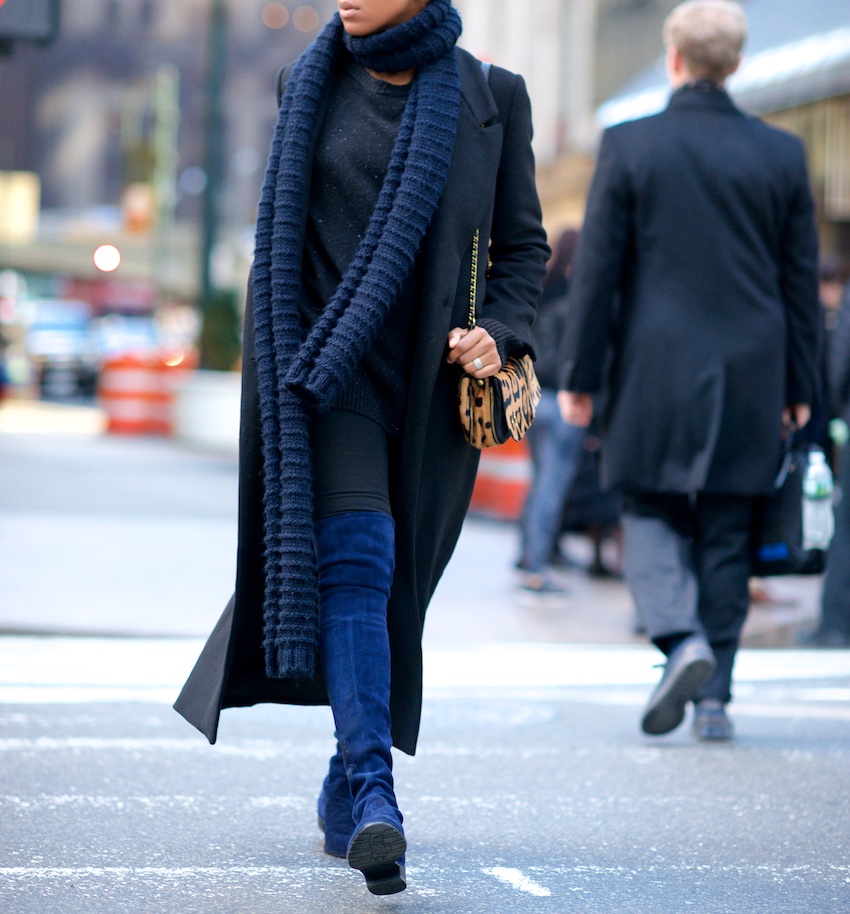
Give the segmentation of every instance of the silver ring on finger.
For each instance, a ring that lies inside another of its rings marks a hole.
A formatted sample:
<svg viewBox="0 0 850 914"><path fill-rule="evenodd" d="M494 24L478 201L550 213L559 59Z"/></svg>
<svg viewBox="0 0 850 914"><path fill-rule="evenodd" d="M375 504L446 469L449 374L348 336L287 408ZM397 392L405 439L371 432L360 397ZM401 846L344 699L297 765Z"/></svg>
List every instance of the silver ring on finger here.
<svg viewBox="0 0 850 914"><path fill-rule="evenodd" d="M479 371L483 369L483 363L479 357L473 358L473 364L475 368Z"/></svg>

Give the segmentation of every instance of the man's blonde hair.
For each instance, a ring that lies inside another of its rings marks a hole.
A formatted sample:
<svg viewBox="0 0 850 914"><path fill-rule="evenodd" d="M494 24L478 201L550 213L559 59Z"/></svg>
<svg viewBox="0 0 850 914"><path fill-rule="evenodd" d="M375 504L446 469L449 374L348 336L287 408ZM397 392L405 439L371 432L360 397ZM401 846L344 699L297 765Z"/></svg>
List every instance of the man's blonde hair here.
<svg viewBox="0 0 850 914"><path fill-rule="evenodd" d="M663 34L665 46L675 48L681 55L690 73L696 78L705 78L720 82L724 81L737 67L747 31L747 23L745 13L739 4L730 0L686 0L671 11L664 23Z"/></svg>

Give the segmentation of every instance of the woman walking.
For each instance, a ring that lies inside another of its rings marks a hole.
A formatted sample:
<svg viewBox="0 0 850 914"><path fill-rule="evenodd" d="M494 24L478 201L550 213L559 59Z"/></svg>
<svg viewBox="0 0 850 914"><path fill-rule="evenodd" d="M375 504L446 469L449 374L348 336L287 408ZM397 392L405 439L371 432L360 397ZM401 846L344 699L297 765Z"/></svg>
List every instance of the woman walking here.
<svg viewBox="0 0 850 914"><path fill-rule="evenodd" d="M346 858L374 894L392 894L406 888L404 828L393 788L391 746L414 753L421 712L421 637L426 607L455 546L470 498L479 454L461 437L456 390L462 371L481 379L497 372L508 356L531 351L530 327L548 254L534 182L529 101L521 78L494 67L489 75L478 61L455 47L462 23L450 0L339 0L339 13L283 77L284 91L261 198L244 332L237 588L174 707L214 743L221 709L265 702L331 705L338 744L319 796L318 811L327 853ZM467 331L466 318L476 265L479 322Z"/></svg>

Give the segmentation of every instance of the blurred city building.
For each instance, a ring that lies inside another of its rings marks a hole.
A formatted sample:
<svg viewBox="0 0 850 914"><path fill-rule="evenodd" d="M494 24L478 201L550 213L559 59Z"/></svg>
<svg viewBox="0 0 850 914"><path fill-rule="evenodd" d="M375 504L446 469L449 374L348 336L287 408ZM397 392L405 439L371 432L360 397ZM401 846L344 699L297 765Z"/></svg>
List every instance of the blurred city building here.
<svg viewBox="0 0 850 914"><path fill-rule="evenodd" d="M39 294L61 293L92 300L97 310L149 308L160 294L195 301L200 290L205 198L215 190L215 249L209 252L216 286L242 285L245 281L257 198L275 117L275 76L281 65L295 58L310 43L336 6L335 0L299 0L285 3L248 0L62 0L59 35L47 46L22 42L0 57L0 268L20 270ZM107 276L92 261L93 250L105 241L117 245L122 255L120 269ZM13 195L22 218L14 217L6 202ZM210 188L210 162L217 163L216 188ZM32 206L40 208L37 234L32 228ZM211 137L211 117L215 117L221 128ZM22 224L31 227L22 238ZM64 286L56 289L57 273Z"/></svg>
<svg viewBox="0 0 850 914"><path fill-rule="evenodd" d="M594 153L599 133L595 110L629 80L657 58L661 50L661 25L678 0L535 0L533 5L523 0L456 0L465 20L461 43L476 55L522 73L527 81L533 107L540 191L547 227L554 235L561 227L579 224L583 215L585 196L594 165Z"/></svg>
<svg viewBox="0 0 850 914"><path fill-rule="evenodd" d="M336 0L62 0L59 35L50 45L19 43L0 57L0 270L17 270L39 295L63 294L88 301L98 310L145 310L164 297L195 303L211 287L240 289L247 275L257 198L275 114L274 78L281 65L297 57L336 8ZM580 223L600 130L608 123L659 109L666 101L660 28L674 0L455 0L464 18L463 46L475 54L525 74L533 102L540 189L549 232ZM744 3L752 25L746 64L730 87L742 106L802 135L808 147L824 247L846 258L850 249L850 14L847 0L821 0L807 5L791 0L750 0ZM121 250L120 266L108 274L94 264L93 250L106 242Z"/></svg>

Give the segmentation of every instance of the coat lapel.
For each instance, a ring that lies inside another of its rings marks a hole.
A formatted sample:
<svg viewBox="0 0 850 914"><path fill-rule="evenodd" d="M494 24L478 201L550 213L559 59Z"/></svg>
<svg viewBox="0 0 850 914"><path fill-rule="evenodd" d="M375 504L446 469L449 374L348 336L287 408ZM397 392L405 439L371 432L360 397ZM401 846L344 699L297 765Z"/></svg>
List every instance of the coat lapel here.
<svg viewBox="0 0 850 914"><path fill-rule="evenodd" d="M462 84L462 101L454 152L445 190L432 227L424 253L427 267L429 259L438 259L448 250L463 251L468 245L476 228L481 228L484 216L491 205L502 145L503 127L498 121L498 111L479 61L465 52L458 52L458 62Z"/></svg>
<svg viewBox="0 0 850 914"><path fill-rule="evenodd" d="M462 103L453 157L444 193L422 251L421 272L423 279L418 349L414 377L421 377L423 382L413 394L432 390L435 377L443 356L451 309L456 297L461 269L476 229L481 229L482 246L485 251L492 214L493 199L502 146L503 126L498 121L498 110L488 87L479 61L467 53L458 51L458 61L462 83Z"/></svg>
<svg viewBox="0 0 850 914"><path fill-rule="evenodd" d="M476 228L481 230L482 253L487 250L503 137L503 125L498 121L499 113L479 61L460 49L457 53L462 83L462 103L453 157L444 194L422 251L420 266L422 285L416 352L406 414L418 418L405 424L403 444L404 474L412 484L420 470L434 397L442 395L443 387L438 381L439 371L447 368L445 357L448 330L464 320L459 313L453 317L452 310L456 301L465 302L469 279L472 241ZM451 382L456 385L454 369Z"/></svg>

